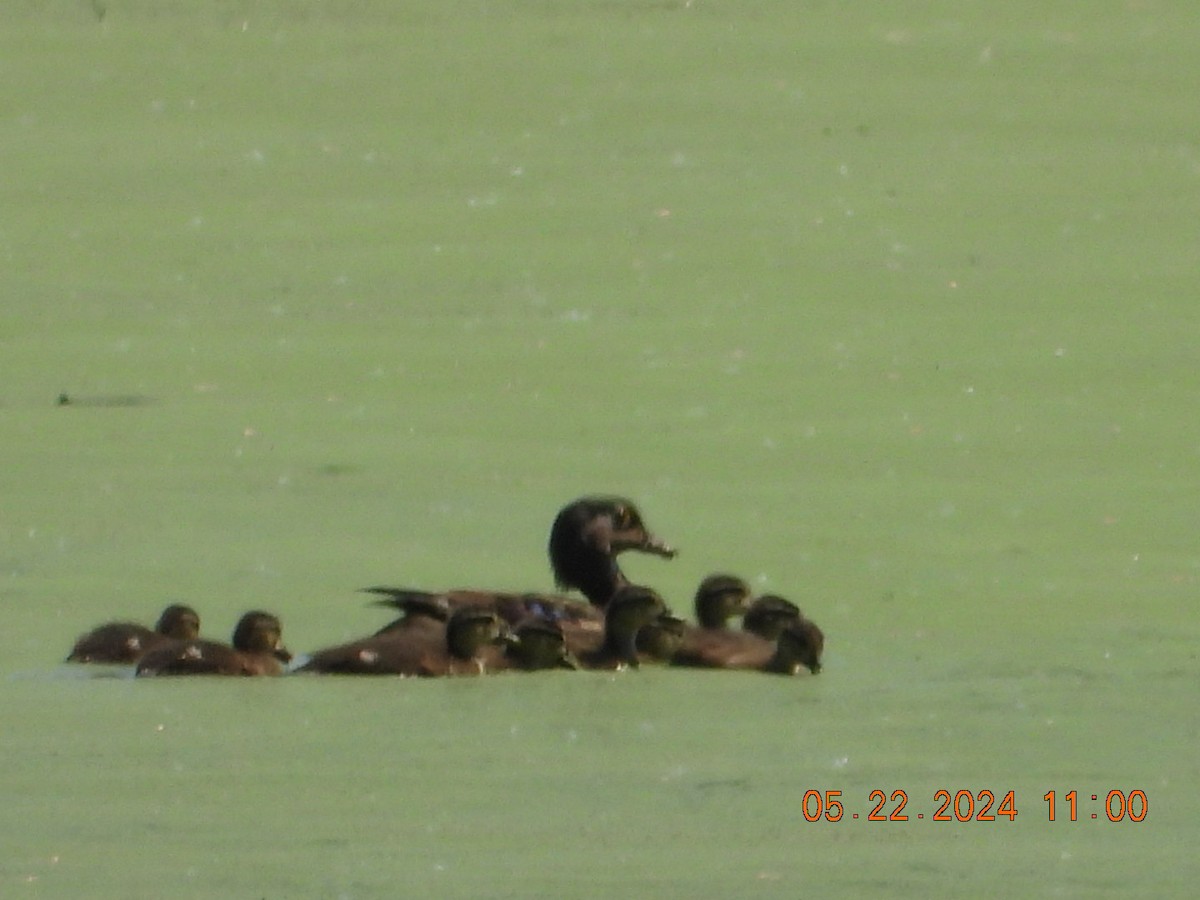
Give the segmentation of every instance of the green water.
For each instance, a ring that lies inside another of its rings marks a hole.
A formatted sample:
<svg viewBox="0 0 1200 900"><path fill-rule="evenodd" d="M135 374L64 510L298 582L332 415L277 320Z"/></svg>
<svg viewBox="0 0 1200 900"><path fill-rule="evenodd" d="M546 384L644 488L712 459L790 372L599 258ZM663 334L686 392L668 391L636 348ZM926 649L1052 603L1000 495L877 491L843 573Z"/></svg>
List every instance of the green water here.
<svg viewBox="0 0 1200 900"><path fill-rule="evenodd" d="M16 0L0 12L0 753L0 895L37 897L1191 896L1198 867L1197 545L1200 130L1200 19L1188 3L843 4L780 2L83 2ZM549 588L544 536L561 503L595 490L634 496L654 529L683 550L678 560L629 559L626 569L683 608L703 574L728 569L799 602L827 631L826 671L817 679L654 671L416 683L308 678L144 683L60 666L75 635L110 617L152 618L173 598L192 603L218 638L250 607L279 612L298 652L368 632L386 619L353 591L368 584ZM931 822L937 790L1015 792L1015 820ZM1143 822L1108 822L1103 796L1138 789L1150 802ZM908 792L907 822L866 822L871 791ZM842 821L805 821L807 791L842 791ZM1067 821L1065 792L1079 791L1079 822ZM1058 792L1055 823L1041 797Z"/></svg>

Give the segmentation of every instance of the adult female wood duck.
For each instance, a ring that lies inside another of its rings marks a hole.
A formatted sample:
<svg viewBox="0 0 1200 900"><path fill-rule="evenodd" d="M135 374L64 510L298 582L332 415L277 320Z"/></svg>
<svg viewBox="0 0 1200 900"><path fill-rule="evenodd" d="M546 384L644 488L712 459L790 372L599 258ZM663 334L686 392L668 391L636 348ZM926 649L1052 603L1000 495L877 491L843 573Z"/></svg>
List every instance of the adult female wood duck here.
<svg viewBox="0 0 1200 900"><path fill-rule="evenodd" d="M276 616L262 611L251 611L242 616L233 632L232 646L217 642L193 639L166 643L145 654L138 665L136 675L141 676L207 675L270 676L282 674L283 665L293 658L282 642L282 624Z"/></svg>
<svg viewBox="0 0 1200 900"><path fill-rule="evenodd" d="M557 594L460 589L438 592L389 587L371 587L363 590L387 597L379 603L395 606L406 613L402 618L384 627L384 631L403 627L414 611L425 619L430 605L443 604L449 608L487 606L495 609L512 627L532 616L559 622L569 637L577 631L603 632L603 609L617 589L630 584L615 559L622 551L633 550L671 559L677 552L649 531L637 507L626 498L608 496L582 497L561 509L553 522L548 545L549 560L556 582L561 589L578 589L588 598L588 602Z"/></svg>
<svg viewBox="0 0 1200 900"><path fill-rule="evenodd" d="M131 664L136 662L149 650L173 640L185 640L197 638L201 622L195 610L183 604L173 604L165 608L153 629L131 622L113 622L100 626L79 638L67 658L67 662L90 663Z"/></svg>

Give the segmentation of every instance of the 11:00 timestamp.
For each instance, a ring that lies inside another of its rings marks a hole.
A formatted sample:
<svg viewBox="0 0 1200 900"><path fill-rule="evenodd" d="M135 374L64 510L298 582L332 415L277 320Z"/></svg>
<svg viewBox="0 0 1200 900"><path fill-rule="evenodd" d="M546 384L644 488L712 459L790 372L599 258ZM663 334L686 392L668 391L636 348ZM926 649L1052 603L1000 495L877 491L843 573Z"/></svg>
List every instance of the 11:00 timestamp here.
<svg viewBox="0 0 1200 900"><path fill-rule="evenodd" d="M1003 819L1014 821L1018 814L1015 790L1010 790L998 797L992 790L960 790L953 792L943 789L934 792L933 801L936 807L928 818L932 821L982 822ZM1110 790L1104 798L1100 812L1084 812L1085 818L1096 820L1102 816L1113 823L1123 821L1142 822L1148 814L1148 801L1144 791L1137 789L1129 791ZM866 821L885 821L894 822L926 819L925 812L908 812L909 796L905 790L895 790L889 793L877 789L870 792L868 800L873 805L864 817ZM841 790L807 790L802 799L802 815L807 822L825 821L839 822L847 815ZM1081 807L1079 791L1071 790L1062 795L1070 821L1078 821ZM1048 821L1053 822L1059 810L1056 791L1050 790L1042 798L1047 805ZM1089 794L1092 803L1098 803L1101 797L1097 794ZM851 812L850 818L857 821L860 817L859 812Z"/></svg>

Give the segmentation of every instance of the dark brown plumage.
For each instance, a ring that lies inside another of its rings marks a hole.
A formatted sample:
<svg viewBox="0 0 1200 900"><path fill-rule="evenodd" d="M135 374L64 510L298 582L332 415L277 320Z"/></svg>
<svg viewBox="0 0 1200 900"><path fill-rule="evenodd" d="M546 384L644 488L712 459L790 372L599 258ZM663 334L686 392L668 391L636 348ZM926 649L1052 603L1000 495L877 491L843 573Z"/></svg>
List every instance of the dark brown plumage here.
<svg viewBox="0 0 1200 900"><path fill-rule="evenodd" d="M240 676L282 675L283 664L291 660L291 655L282 642L282 625L276 616L260 611L247 612L239 621L232 636L232 646L213 641L197 640L171 641L156 648L143 656L137 667L137 676L213 675Z"/></svg>
<svg viewBox="0 0 1200 900"><path fill-rule="evenodd" d="M571 650L598 648L604 641L604 608L615 591L629 583L616 562L616 555L631 549L671 559L677 552L648 531L635 504L620 497L587 497L574 501L559 512L551 528L548 549L552 571L560 588L577 588L588 598L586 602L563 594L460 589L440 592L381 586L363 589L383 597L378 603L402 610L403 616L380 629L378 634L411 627L428 628L430 620L461 607L491 607L512 627L534 617L558 623Z"/></svg>
<svg viewBox="0 0 1200 900"><path fill-rule="evenodd" d="M147 652L172 640L186 640L198 637L200 626L199 615L189 606L173 603L163 611L154 629L130 622L107 623L80 637L67 658L67 662L92 663L133 664Z"/></svg>
<svg viewBox="0 0 1200 900"><path fill-rule="evenodd" d="M502 643L508 634L507 626L494 610L484 607L461 607L454 610L444 623L431 616L425 623L390 629L367 638L317 651L296 671L328 674L434 676L483 674L489 653L487 647Z"/></svg>
<svg viewBox="0 0 1200 900"><path fill-rule="evenodd" d="M824 645L824 636L818 626L806 619L797 619L784 627L774 642L752 633L728 630L698 629L687 636L671 661L674 666L701 668L752 670L785 674L799 674L803 669L816 675L821 669L820 659Z"/></svg>
<svg viewBox="0 0 1200 900"><path fill-rule="evenodd" d="M669 612L662 598L650 588L626 584L614 594L607 607L603 640L598 647L584 649L578 655L581 667L591 669L605 669L638 668L640 661L637 644L638 634L644 627L661 621Z"/></svg>

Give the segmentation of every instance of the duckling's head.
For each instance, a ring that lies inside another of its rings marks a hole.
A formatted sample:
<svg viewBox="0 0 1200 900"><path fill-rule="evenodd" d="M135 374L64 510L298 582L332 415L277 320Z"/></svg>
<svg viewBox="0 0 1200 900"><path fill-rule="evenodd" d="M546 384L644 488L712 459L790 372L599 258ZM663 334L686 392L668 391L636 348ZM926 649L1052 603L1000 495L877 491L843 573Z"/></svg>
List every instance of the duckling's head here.
<svg viewBox="0 0 1200 900"><path fill-rule="evenodd" d="M278 617L262 611L251 611L242 616L233 633L232 644L235 649L246 653L269 654L284 663L290 662L293 656L282 643L282 625Z"/></svg>
<svg viewBox="0 0 1200 900"><path fill-rule="evenodd" d="M636 639L638 632L644 627L669 612L662 598L650 588L633 585L627 585L617 590L607 607L605 619L606 643L609 649L619 660L633 667L638 666Z"/></svg>
<svg viewBox="0 0 1200 900"><path fill-rule="evenodd" d="M578 664L567 648L562 628L558 622L534 617L525 620L517 625L512 636L507 642L508 654L513 657L522 669L535 670L559 668L576 669Z"/></svg>
<svg viewBox="0 0 1200 900"><path fill-rule="evenodd" d="M739 577L726 574L712 574L703 580L697 590L695 597L695 607L697 620L703 628L724 628L731 617L740 616L747 612L751 591L749 585Z"/></svg>
<svg viewBox="0 0 1200 900"><path fill-rule="evenodd" d="M627 582L614 559L625 550L635 550L667 558L675 557L676 551L648 530L637 507L628 499L612 496L594 496L577 499L560 510L552 526L548 546L551 566L559 588L577 588L596 605L605 606L616 590Z"/></svg>
<svg viewBox="0 0 1200 900"><path fill-rule="evenodd" d="M636 650L645 657L654 662L668 662L675 656L681 645L688 625L684 620L670 613L664 613L644 626L636 634Z"/></svg>
<svg viewBox="0 0 1200 900"><path fill-rule="evenodd" d="M743 621L743 629L772 641L776 640L783 629L789 624L802 618L801 610L793 603L777 595L767 594L755 599L746 612Z"/></svg>
<svg viewBox="0 0 1200 900"><path fill-rule="evenodd" d="M466 660L471 659L486 645L504 643L509 634L507 626L494 610L483 607L460 607L451 614L447 623L446 641L449 651L457 658Z"/></svg>
<svg viewBox="0 0 1200 900"><path fill-rule="evenodd" d="M818 674L822 669L820 661L824 645L824 635L820 628L809 620L801 618L783 627L778 637L776 657L782 670L795 674L801 665L813 674Z"/></svg>
<svg viewBox="0 0 1200 900"><path fill-rule="evenodd" d="M190 640L198 637L200 629L200 619L195 610L189 606L181 604L172 604L164 609L155 627L155 631L174 640Z"/></svg>

